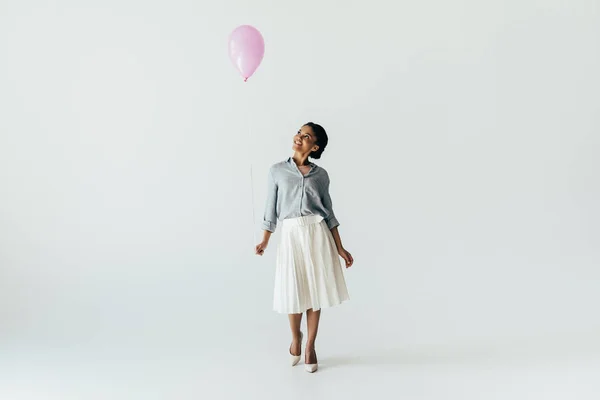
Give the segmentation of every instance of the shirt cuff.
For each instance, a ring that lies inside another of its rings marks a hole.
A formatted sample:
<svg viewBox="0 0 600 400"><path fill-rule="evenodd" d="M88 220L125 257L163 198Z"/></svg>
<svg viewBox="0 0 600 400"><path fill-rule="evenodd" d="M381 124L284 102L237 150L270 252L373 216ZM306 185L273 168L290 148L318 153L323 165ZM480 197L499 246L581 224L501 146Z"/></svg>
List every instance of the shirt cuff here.
<svg viewBox="0 0 600 400"><path fill-rule="evenodd" d="M334 228L335 227L339 226L340 224L336 217L329 218L331 219L326 220L327 225L330 230Z"/></svg>
<svg viewBox="0 0 600 400"><path fill-rule="evenodd" d="M276 227L276 222L271 222L264 220L262 224L262 229L265 230L266 230L272 233L275 231Z"/></svg>

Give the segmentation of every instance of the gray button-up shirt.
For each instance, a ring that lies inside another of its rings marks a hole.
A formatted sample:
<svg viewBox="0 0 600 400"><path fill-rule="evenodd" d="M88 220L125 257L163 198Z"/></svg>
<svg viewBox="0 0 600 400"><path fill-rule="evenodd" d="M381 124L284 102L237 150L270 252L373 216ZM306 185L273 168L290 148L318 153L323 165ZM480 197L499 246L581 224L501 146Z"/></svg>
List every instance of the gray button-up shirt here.
<svg viewBox="0 0 600 400"><path fill-rule="evenodd" d="M267 199L263 219L262 228L273 233L276 228L278 220L309 215L321 215L329 228L331 229L339 225L332 208L332 203L329 193L330 180L326 170L313 163L309 163L311 167L310 171L305 175L302 174L293 159L289 157L288 159L272 165L269 170Z"/></svg>

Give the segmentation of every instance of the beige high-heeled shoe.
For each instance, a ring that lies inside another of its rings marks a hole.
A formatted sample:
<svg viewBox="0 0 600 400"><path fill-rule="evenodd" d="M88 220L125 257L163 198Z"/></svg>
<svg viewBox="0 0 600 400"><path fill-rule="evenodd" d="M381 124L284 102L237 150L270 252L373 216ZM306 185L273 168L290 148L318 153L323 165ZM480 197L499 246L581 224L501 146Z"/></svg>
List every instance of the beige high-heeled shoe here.
<svg viewBox="0 0 600 400"><path fill-rule="evenodd" d="M291 365L294 366L300 361L301 355L295 355L291 354L291 344L289 349ZM302 348L302 345L303 333L301 330L300 335L300 348Z"/></svg>
<svg viewBox="0 0 600 400"><path fill-rule="evenodd" d="M306 364L305 362L305 370L310 373L317 371L318 367L318 361L317 363L311 364ZM316 353L314 349L311 351L315 353L315 359L316 357Z"/></svg>

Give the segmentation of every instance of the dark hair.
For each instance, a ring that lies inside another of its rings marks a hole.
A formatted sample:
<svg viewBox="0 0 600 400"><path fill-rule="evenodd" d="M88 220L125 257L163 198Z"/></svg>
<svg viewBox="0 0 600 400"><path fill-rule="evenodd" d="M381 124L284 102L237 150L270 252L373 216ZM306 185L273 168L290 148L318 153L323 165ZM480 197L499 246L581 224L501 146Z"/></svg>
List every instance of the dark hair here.
<svg viewBox="0 0 600 400"><path fill-rule="evenodd" d="M328 143L328 137L325 130L321 125L312 122L308 122L303 126L310 126L316 138L315 144L319 146L319 149L310 153L309 156L314 159L318 159L320 158Z"/></svg>

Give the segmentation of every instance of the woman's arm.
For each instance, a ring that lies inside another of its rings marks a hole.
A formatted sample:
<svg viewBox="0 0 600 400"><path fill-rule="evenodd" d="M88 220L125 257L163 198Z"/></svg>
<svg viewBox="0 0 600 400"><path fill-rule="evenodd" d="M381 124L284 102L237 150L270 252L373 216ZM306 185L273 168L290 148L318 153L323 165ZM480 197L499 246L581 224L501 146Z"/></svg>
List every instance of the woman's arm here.
<svg viewBox="0 0 600 400"><path fill-rule="evenodd" d="M324 205L328 211L328 216L325 221L333 236L337 251L340 256L344 259L346 264L346 268L350 267L353 263L353 259L351 255L348 251L344 249L342 243L338 228L340 224L335 215L333 208L331 197L329 193L330 181L329 176L326 172L325 177L325 182L323 194L323 199Z"/></svg>
<svg viewBox="0 0 600 400"><path fill-rule="evenodd" d="M338 228L336 225L335 227L330 230L333 236L338 252L340 252L340 250L343 250L343 247L341 239Z"/></svg>
<svg viewBox="0 0 600 400"><path fill-rule="evenodd" d="M277 213L276 209L277 205L277 194L278 188L272 173L272 167L269 171L267 183L267 197L263 217L262 228L264 232L262 242L256 245L255 252L258 255L263 255L266 248L267 248L271 235L275 231L277 224Z"/></svg>
<svg viewBox="0 0 600 400"><path fill-rule="evenodd" d="M268 245L272 232L268 231L269 230L264 230L263 238L262 242L256 245L255 250L255 254L263 256L264 252Z"/></svg>
<svg viewBox="0 0 600 400"><path fill-rule="evenodd" d="M263 242L267 242L268 243L272 234L273 233L267 230L264 230L263 233Z"/></svg>
<svg viewBox="0 0 600 400"><path fill-rule="evenodd" d="M322 198L323 204L327 210L328 215L326 216L325 221L329 229L333 231L333 229L337 227L340 224L335 215L333 208L331 197L329 191L330 184L330 180L328 175L325 171L325 179L324 186L322 194Z"/></svg>
<svg viewBox="0 0 600 400"><path fill-rule="evenodd" d="M278 189L277 184L273 176L272 168L270 168L269 171L267 183L267 196L264 210L262 226L263 230L269 231L271 233L275 231L277 224L277 213L276 209L277 205L277 195Z"/></svg>
<svg viewBox="0 0 600 400"><path fill-rule="evenodd" d="M347 268L353 265L353 258L351 254L346 250L343 247L341 239L338 228L336 225L335 227L330 230L334 239L337 250L339 255L344 259Z"/></svg>

